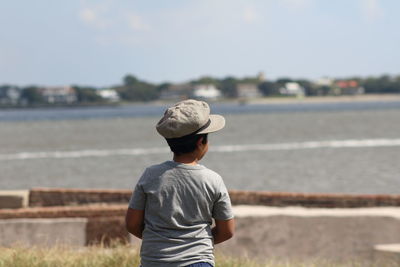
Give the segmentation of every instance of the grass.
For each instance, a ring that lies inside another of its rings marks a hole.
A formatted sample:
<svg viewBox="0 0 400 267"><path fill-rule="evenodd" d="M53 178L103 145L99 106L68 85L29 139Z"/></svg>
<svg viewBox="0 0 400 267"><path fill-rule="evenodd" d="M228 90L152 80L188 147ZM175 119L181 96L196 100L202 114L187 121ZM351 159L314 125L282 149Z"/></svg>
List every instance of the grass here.
<svg viewBox="0 0 400 267"><path fill-rule="evenodd" d="M51 248L46 248L32 247L28 248L20 246L9 248L0 248L0 267L60 267L58 266L68 267L138 267L140 260L138 249L127 245L115 245L111 247L96 246L77 249L59 246ZM272 261L262 264L250 259L242 258L234 258L222 255L216 255L216 267L364 267L365 265L354 263L337 264L328 262L319 261L298 263L296 262L284 262ZM369 267L374 266L384 267L399 266L397 262L397 265L384 264L374 265L366 265Z"/></svg>
<svg viewBox="0 0 400 267"><path fill-rule="evenodd" d="M50 248L46 248L32 247L28 248L24 247L0 248L0 267L60 267L58 266L68 267L126 267L139 266L139 260L138 250L127 246L120 245L112 248L98 247L88 247L81 249L77 249L59 246Z"/></svg>

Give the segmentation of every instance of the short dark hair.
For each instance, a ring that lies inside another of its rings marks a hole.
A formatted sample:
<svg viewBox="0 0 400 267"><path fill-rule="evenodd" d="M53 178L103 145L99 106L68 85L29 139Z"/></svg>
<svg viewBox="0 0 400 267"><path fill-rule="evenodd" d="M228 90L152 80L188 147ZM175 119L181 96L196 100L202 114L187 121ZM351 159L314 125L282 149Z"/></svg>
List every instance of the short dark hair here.
<svg viewBox="0 0 400 267"><path fill-rule="evenodd" d="M166 138L166 140L172 152L176 154L177 155L188 153L195 151L197 142L201 138L203 138L202 143L205 144L208 142L208 134L194 134L190 135L189 135L178 138Z"/></svg>

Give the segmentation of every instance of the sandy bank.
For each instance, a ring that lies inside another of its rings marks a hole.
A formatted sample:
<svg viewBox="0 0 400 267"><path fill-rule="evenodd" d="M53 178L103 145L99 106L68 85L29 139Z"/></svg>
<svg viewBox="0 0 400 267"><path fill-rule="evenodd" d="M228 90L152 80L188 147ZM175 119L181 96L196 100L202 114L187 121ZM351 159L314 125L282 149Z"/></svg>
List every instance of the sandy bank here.
<svg viewBox="0 0 400 267"><path fill-rule="evenodd" d="M400 94L365 94L367 95L335 96L311 96L299 98L273 97L266 97L254 99L250 99L245 101L246 104L286 104L297 103L295 104L304 103L332 103L355 102L391 102L391 101L395 102L400 101Z"/></svg>
<svg viewBox="0 0 400 267"><path fill-rule="evenodd" d="M233 207L235 216L239 218L248 217L258 217L281 216L311 217L363 217L367 216L376 217L389 217L397 219L400 219L400 207L382 207L360 208L316 208L294 207L273 207L265 206L243 205L237 205Z"/></svg>

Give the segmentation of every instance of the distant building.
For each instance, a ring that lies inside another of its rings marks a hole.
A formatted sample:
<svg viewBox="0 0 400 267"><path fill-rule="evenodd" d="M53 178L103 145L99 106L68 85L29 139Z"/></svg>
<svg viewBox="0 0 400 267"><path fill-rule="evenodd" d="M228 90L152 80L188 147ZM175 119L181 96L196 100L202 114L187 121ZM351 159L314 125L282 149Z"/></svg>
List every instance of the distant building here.
<svg viewBox="0 0 400 267"><path fill-rule="evenodd" d="M186 83L182 83L184 84L174 84L169 86L160 93L160 99L163 100L181 100L188 99L191 94L192 88L191 84Z"/></svg>
<svg viewBox="0 0 400 267"><path fill-rule="evenodd" d="M18 104L19 101L21 96L21 92L17 87L11 86L2 86L4 87L0 87L0 104L5 105L14 105Z"/></svg>
<svg viewBox="0 0 400 267"><path fill-rule="evenodd" d="M58 87L45 87L39 88L39 91L43 98L47 103L54 104L71 104L77 102L77 97L75 89L69 86L62 86Z"/></svg>
<svg viewBox="0 0 400 267"><path fill-rule="evenodd" d="M198 84L200 85L195 85L192 90L192 97L196 99L215 100L221 97L222 95L221 91L217 89L214 85L210 84Z"/></svg>
<svg viewBox="0 0 400 267"><path fill-rule="evenodd" d="M293 82L286 82L284 86L279 89L280 94L284 95L303 96L304 96L305 92L305 90L299 83Z"/></svg>
<svg viewBox="0 0 400 267"><path fill-rule="evenodd" d="M236 89L236 93L238 98L256 98L261 96L262 95L259 89L257 84L251 83L238 83Z"/></svg>
<svg viewBox="0 0 400 267"><path fill-rule="evenodd" d="M257 76L258 80L260 83L266 81L266 77L264 72L260 71Z"/></svg>
<svg viewBox="0 0 400 267"><path fill-rule="evenodd" d="M364 94L365 92L365 90L357 81L353 80L337 80L335 83L335 87L338 88L338 93L342 95L357 95Z"/></svg>
<svg viewBox="0 0 400 267"><path fill-rule="evenodd" d="M116 102L120 101L120 98L118 93L113 89L103 89L96 91L96 93L105 100L109 101L110 102Z"/></svg>
<svg viewBox="0 0 400 267"><path fill-rule="evenodd" d="M332 78L324 77L322 78L321 78L315 81L314 84L318 86L325 86L329 87L333 85L334 81Z"/></svg>

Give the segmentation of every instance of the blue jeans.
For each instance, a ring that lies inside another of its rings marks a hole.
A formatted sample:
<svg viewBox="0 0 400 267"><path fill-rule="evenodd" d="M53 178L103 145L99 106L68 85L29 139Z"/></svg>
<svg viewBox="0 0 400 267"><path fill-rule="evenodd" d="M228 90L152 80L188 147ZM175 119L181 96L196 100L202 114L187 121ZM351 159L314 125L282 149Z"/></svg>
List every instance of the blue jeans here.
<svg viewBox="0 0 400 267"><path fill-rule="evenodd" d="M184 267L214 267L210 264L205 262L198 262L200 263L195 263ZM139 267L141 267L140 265Z"/></svg>
<svg viewBox="0 0 400 267"><path fill-rule="evenodd" d="M214 267L210 264L205 262L198 262L200 263L195 263L184 267Z"/></svg>
<svg viewBox="0 0 400 267"><path fill-rule="evenodd" d="M214 267L210 264L205 262L198 262L200 263L195 263L190 265L184 266L187 267ZM140 265L139 267L141 267Z"/></svg>

